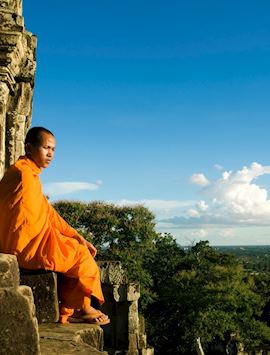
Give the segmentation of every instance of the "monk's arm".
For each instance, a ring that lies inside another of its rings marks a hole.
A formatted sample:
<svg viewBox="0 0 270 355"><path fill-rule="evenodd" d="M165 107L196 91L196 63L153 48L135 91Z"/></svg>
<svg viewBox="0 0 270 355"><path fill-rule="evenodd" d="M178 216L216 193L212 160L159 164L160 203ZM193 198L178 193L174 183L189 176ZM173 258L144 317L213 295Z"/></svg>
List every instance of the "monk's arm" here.
<svg viewBox="0 0 270 355"><path fill-rule="evenodd" d="M58 213L54 208L48 201L45 196L44 198L44 202L47 206L49 212L50 220L50 221L53 227L54 227L61 232L60 233L68 237L73 237L73 236L78 234L78 232L65 221Z"/></svg>
<svg viewBox="0 0 270 355"><path fill-rule="evenodd" d="M63 219L53 207L47 200L45 197L45 203L47 203L49 210L50 218L52 225L60 231L60 233L68 237L74 238L75 239L81 244L87 247L92 255L95 256L97 252L97 250L93 245L93 244L89 242L83 237L72 227Z"/></svg>

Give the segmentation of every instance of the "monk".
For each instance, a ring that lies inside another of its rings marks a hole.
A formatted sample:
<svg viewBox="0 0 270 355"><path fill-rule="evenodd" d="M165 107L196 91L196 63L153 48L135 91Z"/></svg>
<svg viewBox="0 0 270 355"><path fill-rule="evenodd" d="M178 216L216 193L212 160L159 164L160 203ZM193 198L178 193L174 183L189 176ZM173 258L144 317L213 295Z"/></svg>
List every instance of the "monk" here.
<svg viewBox="0 0 270 355"><path fill-rule="evenodd" d="M91 306L91 297L95 298L101 305L104 301L101 286L99 270L94 258L97 252L96 248L85 239L58 214L43 194L39 176L41 170L48 167L54 156L56 142L53 133L42 127L33 127L28 131L25 141L25 156L20 157L18 161L8 169L0 183L0 252L16 255L20 267L32 270L43 269L58 272L63 275L59 293L60 305L60 322L65 323L82 321L102 325L110 323L109 317Z"/></svg>

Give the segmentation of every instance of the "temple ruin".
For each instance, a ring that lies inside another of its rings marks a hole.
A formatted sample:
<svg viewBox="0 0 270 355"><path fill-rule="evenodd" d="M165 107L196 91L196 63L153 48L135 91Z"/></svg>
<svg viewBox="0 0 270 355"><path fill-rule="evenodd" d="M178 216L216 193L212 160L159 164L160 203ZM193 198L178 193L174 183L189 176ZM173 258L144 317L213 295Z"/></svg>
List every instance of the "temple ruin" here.
<svg viewBox="0 0 270 355"><path fill-rule="evenodd" d="M36 64L36 37L26 30L24 24L24 20L22 16L22 0L0 0L0 178L2 177L6 168L13 164L24 151L24 140L26 133L31 121L32 107L32 102Z"/></svg>

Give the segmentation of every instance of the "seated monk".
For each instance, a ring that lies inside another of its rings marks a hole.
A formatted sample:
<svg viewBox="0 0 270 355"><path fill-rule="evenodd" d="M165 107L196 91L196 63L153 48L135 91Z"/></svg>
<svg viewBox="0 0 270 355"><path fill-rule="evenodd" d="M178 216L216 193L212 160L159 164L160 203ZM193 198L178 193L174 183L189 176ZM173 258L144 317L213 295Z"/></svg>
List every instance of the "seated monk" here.
<svg viewBox="0 0 270 355"><path fill-rule="evenodd" d="M100 325L109 324L109 317L91 306L91 297L95 298L101 305L104 301L101 286L99 269L94 259L97 251L93 245L86 240L59 215L43 194L39 176L42 169L47 168L53 158L56 144L54 136L50 131L42 127L33 127L28 131L25 141L25 156L20 157L18 161L8 169L0 183L0 252L16 255L20 267L32 270L42 269L54 271L63 274L59 292L60 306L60 322L65 323L83 321Z"/></svg>

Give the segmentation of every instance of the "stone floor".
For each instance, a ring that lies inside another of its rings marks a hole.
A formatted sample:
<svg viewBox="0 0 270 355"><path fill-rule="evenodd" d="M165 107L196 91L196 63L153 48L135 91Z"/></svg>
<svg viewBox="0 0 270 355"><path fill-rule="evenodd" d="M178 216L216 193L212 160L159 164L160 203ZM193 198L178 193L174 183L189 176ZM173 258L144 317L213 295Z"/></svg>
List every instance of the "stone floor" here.
<svg viewBox="0 0 270 355"><path fill-rule="evenodd" d="M99 326L87 324L71 324L63 325L55 323L45 323L39 325L40 345L42 355L52 355L57 354L66 355L70 354L107 355L107 352L102 351L103 345L103 331Z"/></svg>

